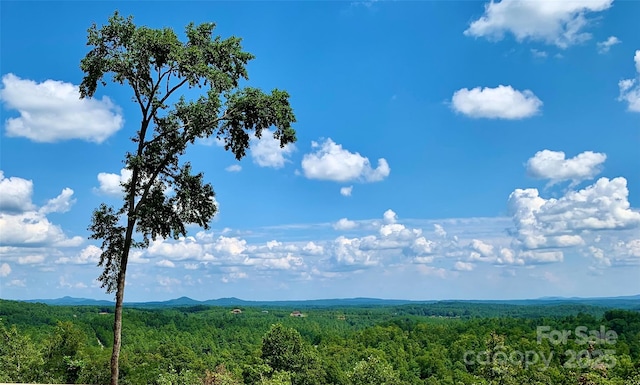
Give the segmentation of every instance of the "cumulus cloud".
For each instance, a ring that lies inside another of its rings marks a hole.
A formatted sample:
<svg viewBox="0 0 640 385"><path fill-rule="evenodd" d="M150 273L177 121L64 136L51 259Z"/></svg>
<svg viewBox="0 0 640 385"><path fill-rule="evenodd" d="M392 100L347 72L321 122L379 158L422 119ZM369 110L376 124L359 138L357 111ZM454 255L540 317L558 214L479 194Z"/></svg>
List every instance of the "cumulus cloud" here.
<svg viewBox="0 0 640 385"><path fill-rule="evenodd" d="M108 173L99 173L97 177L99 184L99 186L96 191L100 193L114 197L120 197L123 195L124 191L122 184L129 181L132 175L132 171L128 169L121 169L120 174Z"/></svg>
<svg viewBox="0 0 640 385"><path fill-rule="evenodd" d="M609 52L610 48L615 45L620 44L621 42L618 38L614 36L610 36L609 38L604 41L600 42L597 43L597 45L598 53L603 54Z"/></svg>
<svg viewBox="0 0 640 385"><path fill-rule="evenodd" d="M620 94L618 100L622 101L627 103L629 111L636 112L640 112L640 50L636 50L634 58L636 73L636 77L634 78L622 80L619 83Z"/></svg>
<svg viewBox="0 0 640 385"><path fill-rule="evenodd" d="M249 258L245 261L245 265L254 266L261 269L291 270L296 270L300 269L304 267L304 259L301 257L295 256L291 253L287 253L285 256L279 257L255 258Z"/></svg>
<svg viewBox="0 0 640 385"><path fill-rule="evenodd" d="M398 218L396 213L393 210L389 209L385 211L383 215L383 219L386 224L391 224L396 223Z"/></svg>
<svg viewBox="0 0 640 385"><path fill-rule="evenodd" d="M68 212L76 201L73 197L74 191L69 188L64 188L61 193L55 198L49 200L46 205L41 208L40 212L44 214L53 213L63 213Z"/></svg>
<svg viewBox="0 0 640 385"><path fill-rule="evenodd" d="M0 244L11 245L36 246L50 245L53 246L76 246L82 243L82 237L67 238L61 228L57 225L52 224L43 214L31 211L14 215L4 213L0 213L0 228L4 229L0 233Z"/></svg>
<svg viewBox="0 0 640 385"><path fill-rule="evenodd" d="M156 263L156 266L171 268L174 268L175 266L175 265L172 261L165 259L162 260Z"/></svg>
<svg viewBox="0 0 640 385"><path fill-rule="evenodd" d="M557 46L562 49L589 40L592 35L584 30L590 24L586 14L601 12L611 7L613 0L585 0L565 1L503 0L499 2L492 1L486 4L484 14L478 19L472 22L464 34L473 37L483 37L493 40L502 40L506 33L510 33L520 42L527 40L538 41Z"/></svg>
<svg viewBox="0 0 640 385"><path fill-rule="evenodd" d="M436 235L443 238L447 236L447 233L442 225L438 224L434 224L434 231Z"/></svg>
<svg viewBox="0 0 640 385"><path fill-rule="evenodd" d="M0 277L7 277L11 272L12 271L10 265L6 263L2 263L0 266Z"/></svg>
<svg viewBox="0 0 640 385"><path fill-rule="evenodd" d="M470 90L466 88L460 89L453 94L452 101L452 109L457 112L473 118L481 118L514 120L521 119L533 116L538 113L543 104L541 100L530 90L519 91L510 86L499 85L495 88L483 87L485 88L477 87Z"/></svg>
<svg viewBox="0 0 640 385"><path fill-rule="evenodd" d="M536 153L533 157L528 160L526 165L528 174L533 177L539 179L549 179L549 185L556 184L565 181L572 181L572 186L582 181L592 179L601 172L603 164L607 158L606 154L587 151L579 154L572 158L567 159L564 152L560 151L543 150Z"/></svg>
<svg viewBox="0 0 640 385"><path fill-rule="evenodd" d="M230 237L220 236L212 246L212 250L222 255L236 257L241 255L247 248L247 244L246 240L235 237Z"/></svg>
<svg viewBox="0 0 640 385"><path fill-rule="evenodd" d="M312 148L316 149L315 152L305 154L302 161L302 167L305 177L310 179L327 180L339 182L355 181L370 182L376 182L384 180L390 173L390 169L387 161L383 158L378 159L378 164L376 168L372 167L368 158L363 156L358 153L353 153L345 149L339 144L328 138L323 143L312 142Z"/></svg>
<svg viewBox="0 0 640 385"><path fill-rule="evenodd" d="M41 83L26 79L22 79L13 74L7 74L2 77L3 86L0 92L0 98L9 109L18 111L20 117L7 119L5 125L7 136L14 137L24 137L36 142L55 142L63 140L78 139L98 143L102 142L123 127L124 121L119 108L107 96L100 99L80 99L78 86L61 81L47 80Z"/></svg>
<svg viewBox="0 0 640 385"><path fill-rule="evenodd" d="M290 143L280 148L280 140L274 138L271 130L267 129L262 132L261 138L258 138L254 135L251 140L250 153L255 164L259 165L261 167L268 167L278 169L283 167L289 160L286 158L291 155L296 149L294 145Z"/></svg>
<svg viewBox="0 0 640 385"><path fill-rule="evenodd" d="M353 188L353 186L347 186L340 188L340 193L341 195L346 197L351 196Z"/></svg>
<svg viewBox="0 0 640 385"><path fill-rule="evenodd" d="M72 198L74 191L66 187L58 197L52 199L39 209L32 203L31 198L33 190L33 182L17 177L4 178L4 173L0 170L0 229L0 244L6 245L35 247L40 246L77 246L83 242L82 237L67 238L60 227L51 223L46 216L49 212L67 212L76 200Z"/></svg>
<svg viewBox="0 0 640 385"><path fill-rule="evenodd" d="M342 218L332 225L335 230L349 230L353 229L357 227L357 223L346 218Z"/></svg>
<svg viewBox="0 0 640 385"><path fill-rule="evenodd" d="M531 264L544 264L562 262L564 258L563 251L537 251L529 250L520 252L520 257L526 261Z"/></svg>
<svg viewBox="0 0 640 385"><path fill-rule="evenodd" d="M486 262L491 262L495 261L494 246L477 239L473 239L468 247L471 251L469 256L469 260L473 261Z"/></svg>
<svg viewBox="0 0 640 385"><path fill-rule="evenodd" d="M0 172L0 212L19 213L34 209L34 206L31 200L33 192L33 181L17 177L13 177L5 178L4 173L1 169Z"/></svg>
<svg viewBox="0 0 640 385"><path fill-rule="evenodd" d="M94 245L89 245L81 250L78 254L72 257L62 257L58 258L55 262L57 264L76 264L81 265L88 264L97 265L99 259L102 254L102 250L98 247Z"/></svg>
<svg viewBox="0 0 640 385"><path fill-rule="evenodd" d="M517 256L516 255L515 251L509 248L504 247L500 249L500 250L496 259L496 265L524 265L525 262L521 255Z"/></svg>
<svg viewBox="0 0 640 385"><path fill-rule="evenodd" d="M303 247L302 251L310 255L322 255L324 252L324 247L321 245L319 245L312 241L310 241Z"/></svg>
<svg viewBox="0 0 640 385"><path fill-rule="evenodd" d="M634 228L640 226L640 212L632 210L628 199L627 180L622 177L611 179L601 178L595 183L581 190L568 192L562 197L558 199L551 198L547 199L540 197L537 189L517 189L509 196L509 208L512 213L516 230L517 243L525 249L537 249L553 247L560 248L582 245L584 241L581 235L585 232Z"/></svg>

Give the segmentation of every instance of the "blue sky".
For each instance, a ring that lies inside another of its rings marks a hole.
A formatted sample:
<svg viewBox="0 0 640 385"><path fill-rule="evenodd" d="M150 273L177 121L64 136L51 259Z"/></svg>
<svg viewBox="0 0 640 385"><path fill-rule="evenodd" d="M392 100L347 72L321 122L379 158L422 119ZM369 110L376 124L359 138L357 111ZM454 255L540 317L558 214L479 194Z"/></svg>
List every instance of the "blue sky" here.
<svg viewBox="0 0 640 385"><path fill-rule="evenodd" d="M257 57L249 64L249 86L287 89L297 116L298 143L280 150L268 135L252 142L252 149L240 163L213 140L196 143L186 157L213 183L220 209L209 232L190 227L187 240L158 240L130 260L125 301L169 299L184 295L199 299L226 297L261 300L367 297L418 299L487 299L640 294L640 40L636 25L640 2L597 0L550 2L504 0L492 4L479 1L370 2L2 2L0 58L2 130L0 142L0 297L12 299L75 297L109 298L96 282L98 250L86 231L93 209L103 202L119 205L122 161L140 117L129 88L109 83L92 100L78 101L77 88L83 76L78 64L87 51L86 32L91 23L104 24L115 9L148 27L171 27L181 33L187 23L216 22L218 35L243 37L243 47Z"/></svg>

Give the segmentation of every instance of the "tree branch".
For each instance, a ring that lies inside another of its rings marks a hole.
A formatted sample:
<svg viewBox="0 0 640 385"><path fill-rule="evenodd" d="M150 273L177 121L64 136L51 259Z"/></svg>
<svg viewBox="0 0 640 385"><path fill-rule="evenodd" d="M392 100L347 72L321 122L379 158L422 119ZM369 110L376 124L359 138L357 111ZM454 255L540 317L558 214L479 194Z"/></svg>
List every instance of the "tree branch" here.
<svg viewBox="0 0 640 385"><path fill-rule="evenodd" d="M142 194L140 195L140 199L134 208L133 213L136 214L139 208L145 201L148 194L156 179L160 172L166 168L168 163L173 155L175 155L175 151L168 151L166 156L164 158L159 164L154 171L151 177L147 181ZM215 125L217 125L223 120L227 119L229 110L227 110L220 118L216 119ZM186 146L193 138L185 136L184 135L180 144L181 145ZM152 142L160 138L159 136L150 141L144 144L147 145Z"/></svg>

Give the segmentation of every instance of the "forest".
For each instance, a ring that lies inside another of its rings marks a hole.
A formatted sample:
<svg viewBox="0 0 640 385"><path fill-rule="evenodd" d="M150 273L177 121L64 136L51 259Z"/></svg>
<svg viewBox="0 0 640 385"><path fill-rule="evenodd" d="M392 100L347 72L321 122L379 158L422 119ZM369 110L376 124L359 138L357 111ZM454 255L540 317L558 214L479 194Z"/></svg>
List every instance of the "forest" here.
<svg viewBox="0 0 640 385"><path fill-rule="evenodd" d="M640 385L640 313L637 308L617 309L575 304L520 305L454 302L435 303L369 306L313 306L298 308L280 306L228 307L202 305L166 308L125 308L124 313L120 382L126 384L191 385L237 384L348 385L373 384L602 384ZM0 382L106 384L110 380L109 362L113 337L113 306L56 306L0 299Z"/></svg>

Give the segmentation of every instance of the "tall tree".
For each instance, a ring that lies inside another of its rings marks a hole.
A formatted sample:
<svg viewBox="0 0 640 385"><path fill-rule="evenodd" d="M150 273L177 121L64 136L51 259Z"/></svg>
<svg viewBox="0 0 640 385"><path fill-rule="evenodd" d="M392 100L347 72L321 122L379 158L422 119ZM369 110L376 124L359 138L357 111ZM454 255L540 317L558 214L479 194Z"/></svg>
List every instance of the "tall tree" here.
<svg viewBox="0 0 640 385"><path fill-rule="evenodd" d="M80 98L93 97L99 84L106 86L105 76L111 74L113 82L128 85L141 112L140 126L132 137L133 150L125 153L125 168L131 171L131 178L123 183L124 197L122 206L118 208L102 204L94 211L89 229L92 239L102 240L99 265L104 269L99 279L108 293L115 293L114 339L111 363L111 384L118 384L118 363L121 344L122 313L127 265L131 248L147 248L151 239L185 236L187 224L196 224L206 229L217 209L211 184L205 182L202 173L194 174L188 162L180 162L181 155L199 138L215 137L224 142L224 148L231 151L238 160L245 156L252 132L259 138L266 128L275 127L273 136L283 146L296 140L292 123L296 121L287 92L275 89L269 95L256 88L240 88L239 80L248 79L246 65L254 56L242 50L240 37L225 38L213 37L214 23L188 24L184 43L170 28L156 29L134 25L132 17L124 18L116 11L100 29L94 24L88 30L88 45L93 47L81 61L81 69L86 73L80 86ZM184 98L185 89L201 89L200 96L194 100Z"/></svg>

